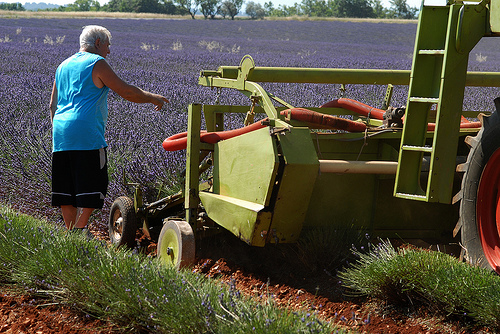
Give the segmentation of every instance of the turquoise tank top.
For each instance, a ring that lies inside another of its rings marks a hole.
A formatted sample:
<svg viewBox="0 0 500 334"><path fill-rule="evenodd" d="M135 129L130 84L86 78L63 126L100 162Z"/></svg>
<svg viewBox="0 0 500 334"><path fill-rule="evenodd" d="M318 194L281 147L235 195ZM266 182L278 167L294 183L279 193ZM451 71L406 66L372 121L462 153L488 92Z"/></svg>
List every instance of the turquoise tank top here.
<svg viewBox="0 0 500 334"><path fill-rule="evenodd" d="M103 148L107 146L104 136L105 128L108 114L107 99L109 88L105 86L101 88L96 87L92 79L92 71L96 62L105 58L96 54L85 52L78 52L61 63L56 71L55 80L58 95L57 108L53 118L53 152L73 150L93 150Z"/></svg>

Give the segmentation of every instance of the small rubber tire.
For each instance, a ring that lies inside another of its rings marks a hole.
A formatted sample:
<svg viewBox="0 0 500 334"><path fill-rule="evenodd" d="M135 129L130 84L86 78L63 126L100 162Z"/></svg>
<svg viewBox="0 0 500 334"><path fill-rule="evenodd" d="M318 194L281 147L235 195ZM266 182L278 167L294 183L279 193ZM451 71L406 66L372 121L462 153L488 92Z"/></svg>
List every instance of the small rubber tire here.
<svg viewBox="0 0 500 334"><path fill-rule="evenodd" d="M462 198L460 204L461 240L465 253L465 260L474 265L491 269L500 274L500 140L500 118L497 105L497 112L492 113L491 117L483 117L483 126L476 136L469 140L471 147L467 160L467 168L462 180ZM494 104L498 104L500 100L496 99Z"/></svg>
<svg viewBox="0 0 500 334"><path fill-rule="evenodd" d="M158 240L157 251L157 255L161 262L170 267L177 269L188 267L195 263L195 240L193 231L190 225L186 221L180 220L167 220L163 226Z"/></svg>
<svg viewBox="0 0 500 334"><path fill-rule="evenodd" d="M124 245L130 248L134 248L136 245L136 241L137 221L134 207L134 203L132 199L125 196L121 196L114 201L111 207L109 218L108 230L110 239L112 243L118 246L122 246Z"/></svg>

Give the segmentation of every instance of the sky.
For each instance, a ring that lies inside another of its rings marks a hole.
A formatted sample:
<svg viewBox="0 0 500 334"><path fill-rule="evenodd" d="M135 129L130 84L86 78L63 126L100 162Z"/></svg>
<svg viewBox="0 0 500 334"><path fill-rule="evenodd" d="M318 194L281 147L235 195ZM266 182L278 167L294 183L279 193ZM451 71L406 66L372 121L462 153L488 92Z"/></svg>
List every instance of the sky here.
<svg viewBox="0 0 500 334"><path fill-rule="evenodd" d="M74 3L74 0L0 0L0 2L14 3L19 2L23 4L27 2L31 3L34 2L43 2L52 4L63 5L67 4ZM271 0L274 6L283 5L291 6L296 2L300 4L301 0ZM446 0L425 0L425 3L429 5L444 5ZM421 0L407 0L407 4L414 7L420 8L421 4ZM382 0L382 5L387 8L390 7L389 0ZM264 5L264 3L270 1L268 0L250 0ZM100 4L104 4L108 2L108 0L99 0ZM245 2L251 1L249 0L245 0Z"/></svg>

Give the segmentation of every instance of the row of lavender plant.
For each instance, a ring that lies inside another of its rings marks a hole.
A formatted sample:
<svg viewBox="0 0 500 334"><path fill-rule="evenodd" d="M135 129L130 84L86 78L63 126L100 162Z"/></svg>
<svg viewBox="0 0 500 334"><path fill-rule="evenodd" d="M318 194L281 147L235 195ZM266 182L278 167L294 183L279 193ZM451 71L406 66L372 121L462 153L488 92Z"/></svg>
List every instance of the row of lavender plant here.
<svg viewBox="0 0 500 334"><path fill-rule="evenodd" d="M78 50L78 37L82 26L90 24L104 25L113 33L109 63L123 79L142 88L168 96L170 102L162 111L156 112L149 106L130 103L111 92L109 100L109 118L106 136L110 161L110 186L104 213L96 218L97 223L104 223L110 204L115 198L128 192L122 181L123 172L129 181L141 183L151 200L160 195L158 189L178 190L181 186L177 173L183 168L184 151L169 153L162 150L161 143L168 136L186 130L187 116L186 111L189 103L215 103L217 92L197 85L197 79L201 69L217 69L221 65L238 65L244 54L250 54L258 66L269 66L410 69L416 28L414 23L398 24L363 22L311 21L242 21L87 19L0 19L0 99L2 127L0 131L0 200L26 212L59 220L58 212L50 207L51 126L48 105L55 70L60 62ZM295 106L316 106L342 95L338 85L265 84L265 88ZM496 44L492 38L481 42L471 54L470 70L498 71L500 60L495 49ZM349 85L344 96L378 107L382 100L385 88L380 86L367 87ZM465 109L485 110L492 109L495 90L473 88L467 90ZM220 98L220 104L250 104L241 94L224 91ZM405 105L407 87L397 87L392 101L395 106ZM229 119L227 126L238 127L242 125L238 119Z"/></svg>
<svg viewBox="0 0 500 334"><path fill-rule="evenodd" d="M64 229L1 207L0 212L0 278L34 295L45 297L57 304L65 305L81 311L89 316L117 325L122 329L121 333L243 333L346 333L330 321L325 321L319 318L314 304L293 312L277 307L273 296L265 292L257 294L255 300L240 293L233 282L227 284L184 270L179 272L162 264L158 259L145 256L123 248L108 247L96 240L87 240L84 234L67 233Z"/></svg>

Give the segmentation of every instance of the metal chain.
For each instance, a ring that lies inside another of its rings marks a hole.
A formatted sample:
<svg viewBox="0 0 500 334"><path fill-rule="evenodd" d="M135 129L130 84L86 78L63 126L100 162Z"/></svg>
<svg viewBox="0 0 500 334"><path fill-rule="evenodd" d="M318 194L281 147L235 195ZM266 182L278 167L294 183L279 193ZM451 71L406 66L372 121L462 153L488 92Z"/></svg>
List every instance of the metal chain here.
<svg viewBox="0 0 500 334"><path fill-rule="evenodd" d="M362 146L356 159L356 161L359 161L359 159L365 146L367 146L368 133L366 132L368 132L368 128L366 128L364 132L364 141Z"/></svg>
<svg viewBox="0 0 500 334"><path fill-rule="evenodd" d="M221 87L217 87L217 90L214 104L217 105L221 104L220 103L220 98L222 89Z"/></svg>
<svg viewBox="0 0 500 334"><path fill-rule="evenodd" d="M345 84L341 84L339 91L340 89L340 97L343 98L345 94L346 90Z"/></svg>

